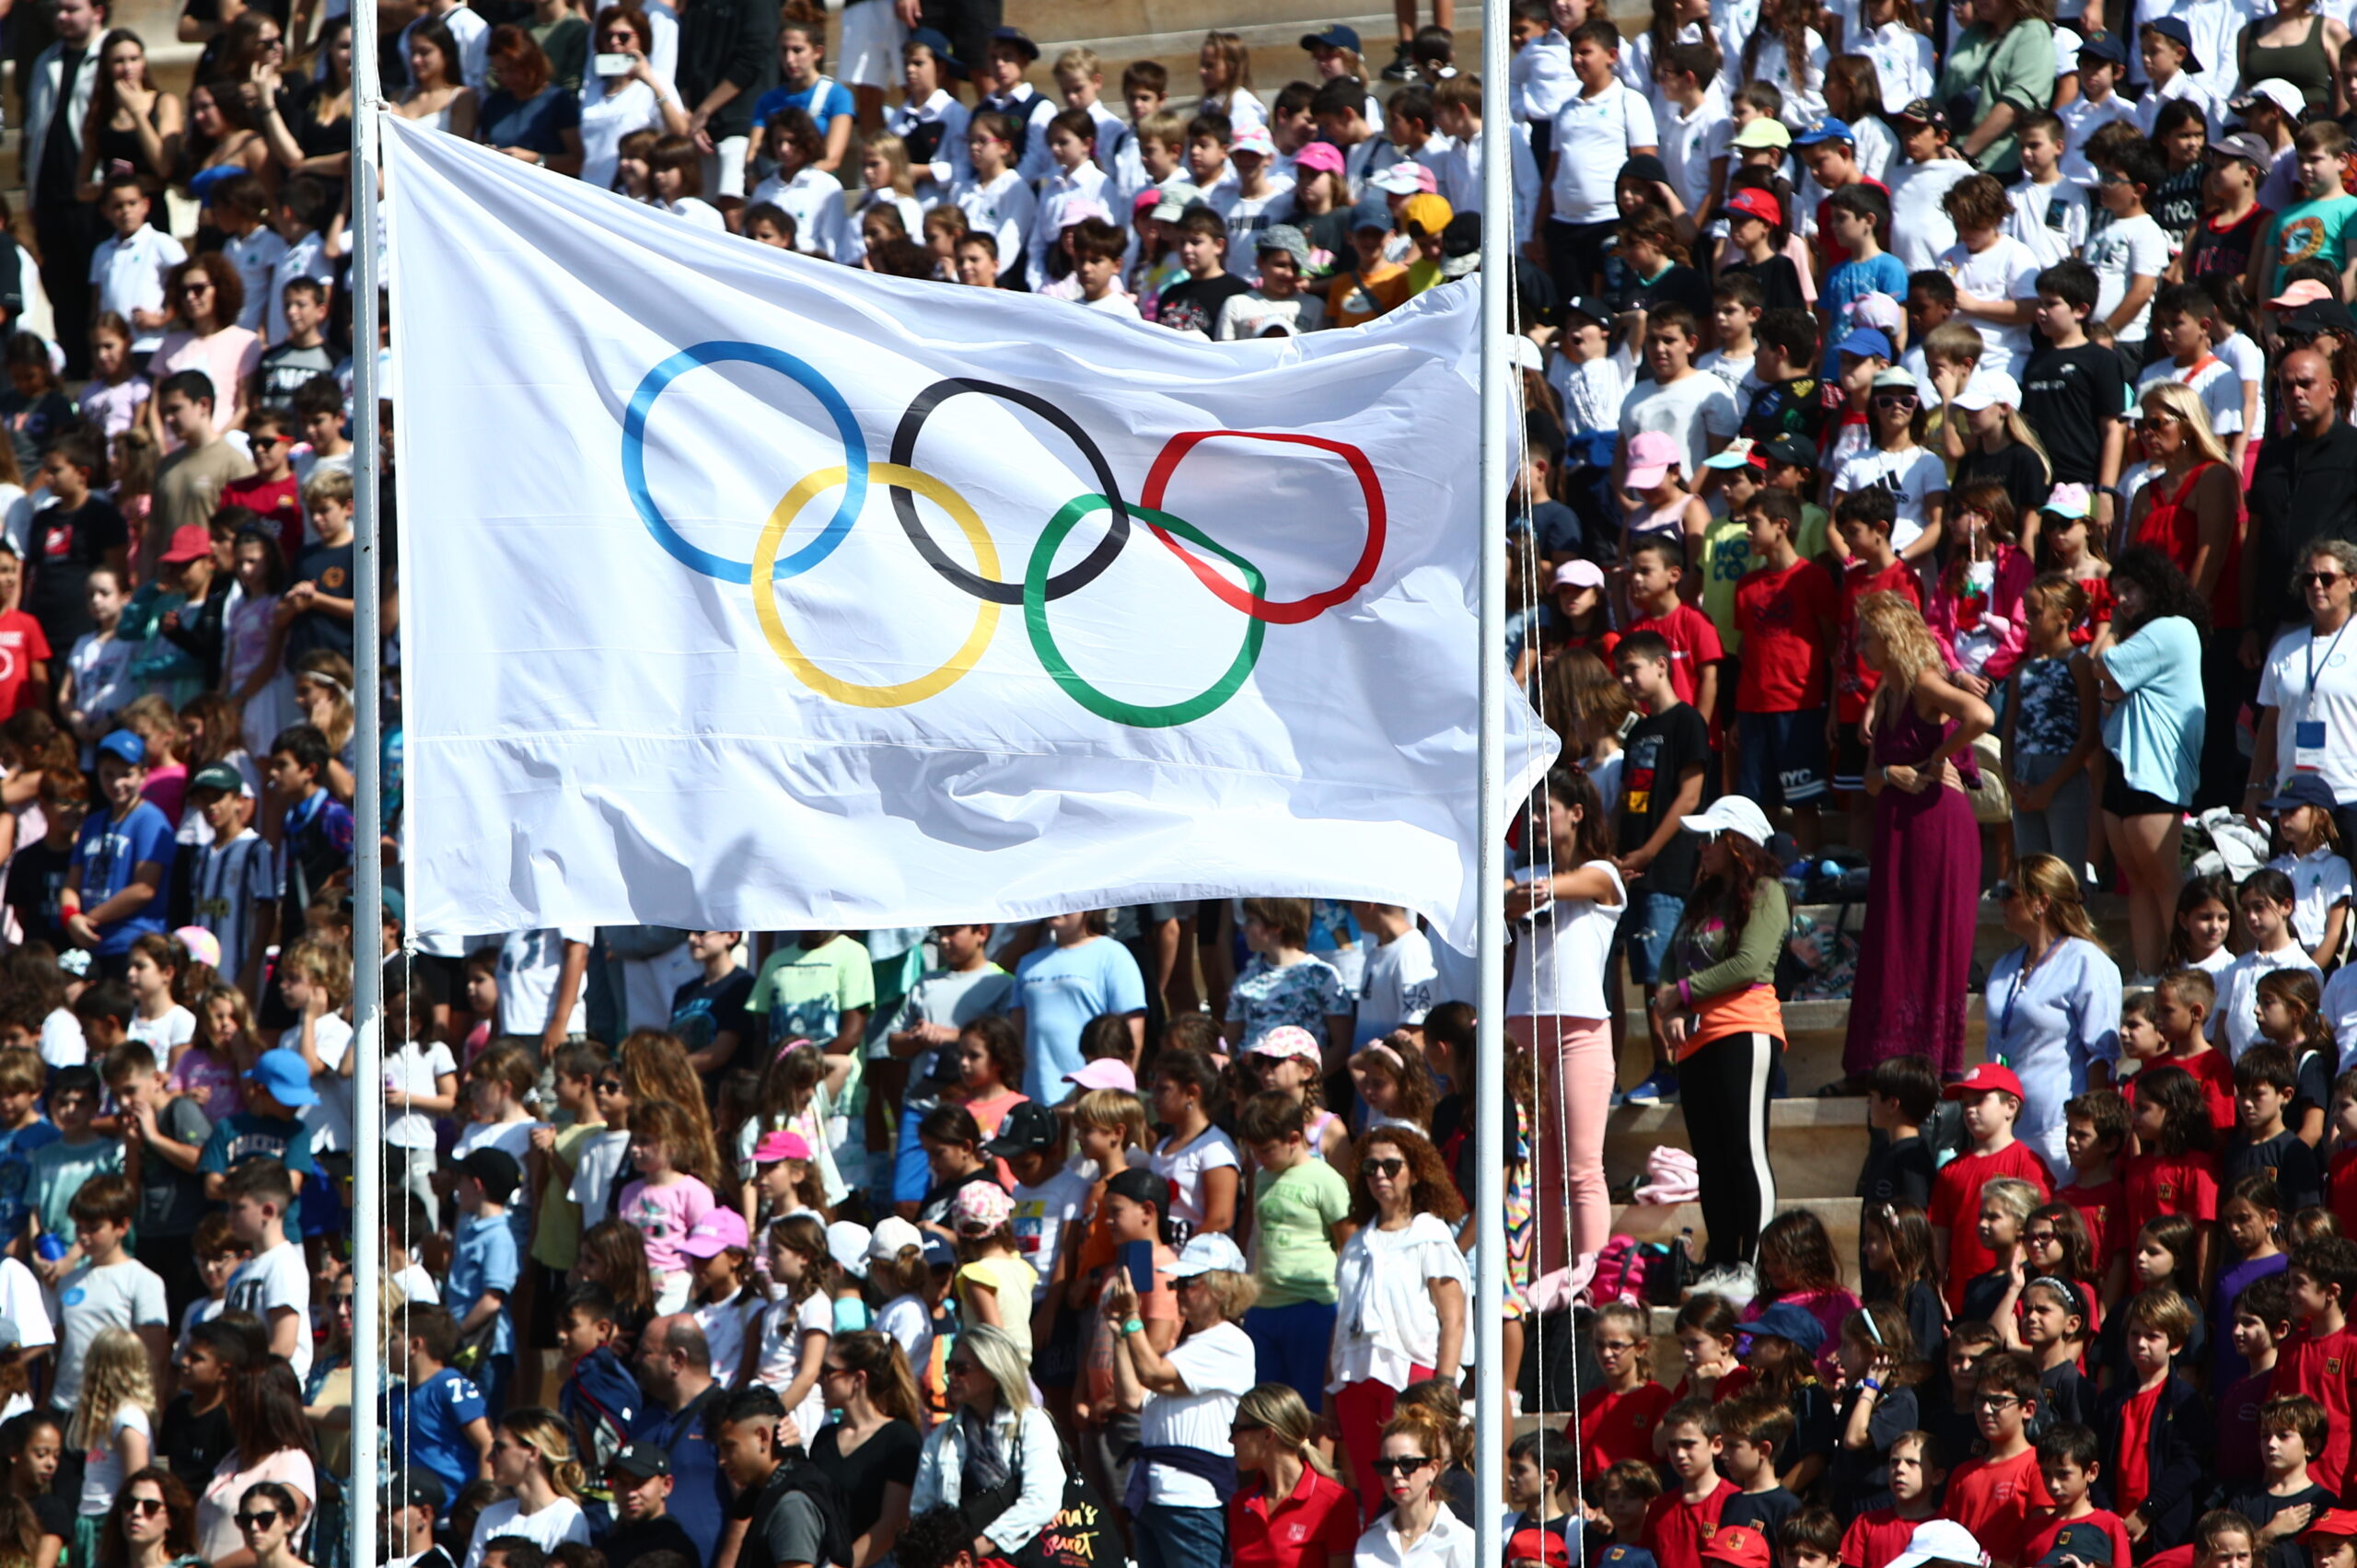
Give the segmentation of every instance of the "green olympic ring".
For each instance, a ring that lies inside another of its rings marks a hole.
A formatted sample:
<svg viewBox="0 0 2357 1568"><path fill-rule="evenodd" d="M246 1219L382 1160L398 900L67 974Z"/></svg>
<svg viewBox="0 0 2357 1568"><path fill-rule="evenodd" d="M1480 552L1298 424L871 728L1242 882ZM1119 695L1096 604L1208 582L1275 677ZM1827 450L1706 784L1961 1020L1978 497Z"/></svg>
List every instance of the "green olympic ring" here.
<svg viewBox="0 0 2357 1568"><path fill-rule="evenodd" d="M1235 695L1254 669L1265 638L1266 621L1258 614L1248 614L1243 644L1231 666L1205 691L1177 703L1156 705L1135 704L1117 699L1090 685L1063 656L1049 626L1047 588L1051 566L1060 545L1082 518L1095 511L1110 509L1111 502L1103 494L1086 494L1066 503L1048 523L1029 557L1025 573L1022 601L1026 627L1037 657L1063 691L1087 711L1109 721L1144 728L1173 727L1190 723L1217 710ZM1218 543L1198 528L1167 513L1130 502L1130 513L1225 559L1244 574L1257 600L1266 587L1265 575L1246 558Z"/></svg>

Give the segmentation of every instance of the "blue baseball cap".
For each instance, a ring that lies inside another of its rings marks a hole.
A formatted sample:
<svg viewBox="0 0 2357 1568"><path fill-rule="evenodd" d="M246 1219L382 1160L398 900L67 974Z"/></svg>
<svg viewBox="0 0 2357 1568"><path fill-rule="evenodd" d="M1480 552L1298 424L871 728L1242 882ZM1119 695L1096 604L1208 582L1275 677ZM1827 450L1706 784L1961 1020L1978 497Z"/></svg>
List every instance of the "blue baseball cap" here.
<svg viewBox="0 0 2357 1568"><path fill-rule="evenodd" d="M144 740L139 735L127 729L118 729L107 735L99 744L99 750L114 756L125 763L134 766L144 765L146 761L146 750Z"/></svg>
<svg viewBox="0 0 2357 1568"><path fill-rule="evenodd" d="M2087 38L2080 44L2078 53L2082 62L2091 59L2105 61L2123 67L2128 60L2125 41L2118 33L2105 32Z"/></svg>
<svg viewBox="0 0 2357 1568"><path fill-rule="evenodd" d="M2199 75L2205 67L2195 53L2189 26L2183 19L2176 17L2164 17L2142 22L2140 26L2139 35L2145 31L2154 32L2177 43L2187 53L2181 69L2189 75Z"/></svg>
<svg viewBox="0 0 2357 1568"><path fill-rule="evenodd" d="M1740 1331L1753 1335L1769 1335L1787 1340L1813 1357L1822 1347L1826 1337L1823 1325L1805 1308L1793 1302L1780 1302L1765 1310L1757 1319L1741 1326Z"/></svg>
<svg viewBox="0 0 2357 1568"><path fill-rule="evenodd" d="M1338 23L1329 25L1320 31L1301 35L1300 47L1306 50L1323 48L1342 49L1360 52L1362 48L1360 36L1350 27Z"/></svg>
<svg viewBox="0 0 2357 1568"><path fill-rule="evenodd" d="M949 40L936 29L918 28L909 34L907 41L925 46L940 64L946 74L954 78L963 78L968 75L966 65L956 58Z"/></svg>
<svg viewBox="0 0 2357 1568"><path fill-rule="evenodd" d="M2338 804L2335 790L2320 774L2313 772L2298 772L2285 781L2277 794L2262 802L2262 808L2270 811L2287 811L2302 806L2315 807L2328 811L2334 810Z"/></svg>
<svg viewBox="0 0 2357 1568"><path fill-rule="evenodd" d="M259 1086L282 1105L292 1108L319 1104L319 1097L311 1086L309 1072L300 1053L291 1049L276 1048L264 1051L246 1075L247 1081Z"/></svg>
<svg viewBox="0 0 2357 1568"><path fill-rule="evenodd" d="M1840 341L1837 347L1838 354L1878 357L1887 361L1897 357L1893 345L1886 333L1875 328L1861 328L1852 331Z"/></svg>
<svg viewBox="0 0 2357 1568"><path fill-rule="evenodd" d="M1806 146L1831 141L1855 143L1856 135L1852 126L1842 119L1829 116L1806 128L1794 138L1794 145Z"/></svg>

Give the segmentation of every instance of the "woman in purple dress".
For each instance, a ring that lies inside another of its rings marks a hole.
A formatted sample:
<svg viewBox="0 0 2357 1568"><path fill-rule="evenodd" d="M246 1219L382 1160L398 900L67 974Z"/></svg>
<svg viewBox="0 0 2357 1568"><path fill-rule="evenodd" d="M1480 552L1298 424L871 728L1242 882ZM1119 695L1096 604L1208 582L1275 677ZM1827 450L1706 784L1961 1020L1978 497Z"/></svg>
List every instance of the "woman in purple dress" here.
<svg viewBox="0 0 2357 1568"><path fill-rule="evenodd" d="M1981 866L1980 835L1967 789L1980 785L1970 747L1994 722L1989 706L1949 680L1940 651L1918 610L1899 594L1869 593L1859 600L1861 657L1881 679L1867 714L1871 756L1864 781L1875 805L1871 877L1842 1064L1852 1083L1861 1080L1882 1060L1903 1053L1927 1055L1946 1079L1962 1073L1968 997Z"/></svg>

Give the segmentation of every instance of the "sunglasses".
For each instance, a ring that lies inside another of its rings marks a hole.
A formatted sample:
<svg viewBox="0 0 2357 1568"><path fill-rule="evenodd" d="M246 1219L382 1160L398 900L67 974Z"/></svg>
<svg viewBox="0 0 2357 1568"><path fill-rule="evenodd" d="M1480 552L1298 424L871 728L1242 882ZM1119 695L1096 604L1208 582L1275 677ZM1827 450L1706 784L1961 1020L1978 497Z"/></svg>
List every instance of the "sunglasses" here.
<svg viewBox="0 0 2357 1568"><path fill-rule="evenodd" d="M1402 1476L1414 1473L1434 1463L1430 1456L1415 1455L1379 1458L1373 1462L1372 1469L1378 1474Z"/></svg>
<svg viewBox="0 0 2357 1568"><path fill-rule="evenodd" d="M1248 1434L1268 1430L1265 1426L1259 1423L1245 1422L1236 1422L1231 1424L1229 1435L1232 1439Z"/></svg>
<svg viewBox="0 0 2357 1568"><path fill-rule="evenodd" d="M162 1499L151 1497L133 1497L126 1500L126 1505L132 1511L142 1516L152 1516L165 1512L168 1504Z"/></svg>
<svg viewBox="0 0 2357 1568"><path fill-rule="evenodd" d="M272 1527L280 1516L278 1511L273 1509L261 1509L237 1515L233 1522L242 1530L250 1532Z"/></svg>
<svg viewBox="0 0 2357 1568"><path fill-rule="evenodd" d="M600 1078L594 1081L592 1086L594 1093L617 1094L622 1092L624 1087L623 1082L618 1078Z"/></svg>
<svg viewBox="0 0 2357 1568"><path fill-rule="evenodd" d="M944 1367L945 1374L951 1376L963 1376L972 1374L976 1369L976 1364L969 1360L954 1359L945 1362Z"/></svg>
<svg viewBox="0 0 2357 1568"><path fill-rule="evenodd" d="M2177 423L2176 416L2165 413L2141 416L2133 423L2139 431L2152 431L2159 429L2165 425Z"/></svg>
<svg viewBox="0 0 2357 1568"><path fill-rule="evenodd" d="M2308 571L2300 575L2299 580L2303 587L2312 586L2328 588L2345 578L2348 575L2328 571Z"/></svg>
<svg viewBox="0 0 2357 1568"><path fill-rule="evenodd" d="M1364 1163L1364 1167L1369 1174L1388 1179L1398 1177L1406 1167L1406 1160L1399 1157L1370 1159Z"/></svg>
<svg viewBox="0 0 2357 1568"><path fill-rule="evenodd" d="M1916 407L1920 400L1916 394L1897 391L1875 393L1873 401L1877 406Z"/></svg>

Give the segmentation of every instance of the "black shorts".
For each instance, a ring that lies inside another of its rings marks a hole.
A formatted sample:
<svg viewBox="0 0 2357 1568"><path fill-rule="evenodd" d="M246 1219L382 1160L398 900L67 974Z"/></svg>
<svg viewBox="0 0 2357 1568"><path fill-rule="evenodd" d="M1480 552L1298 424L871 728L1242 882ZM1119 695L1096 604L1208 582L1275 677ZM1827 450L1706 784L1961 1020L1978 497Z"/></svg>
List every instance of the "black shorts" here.
<svg viewBox="0 0 2357 1568"><path fill-rule="evenodd" d="M1833 748L1833 789L1848 793L1863 793L1864 789L1864 774L1869 760L1868 749L1863 738L1861 724L1853 722L1839 722L1837 726Z"/></svg>
<svg viewBox="0 0 2357 1568"><path fill-rule="evenodd" d="M1815 804L1828 794L1828 769L1824 708L1801 711L1737 714L1736 789L1764 808Z"/></svg>
<svg viewBox="0 0 2357 1568"><path fill-rule="evenodd" d="M2123 819L2151 815L2183 815L2186 807L2127 785L2120 771L2115 763L2107 772L2102 796L2101 807L2106 813Z"/></svg>

